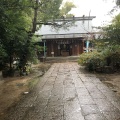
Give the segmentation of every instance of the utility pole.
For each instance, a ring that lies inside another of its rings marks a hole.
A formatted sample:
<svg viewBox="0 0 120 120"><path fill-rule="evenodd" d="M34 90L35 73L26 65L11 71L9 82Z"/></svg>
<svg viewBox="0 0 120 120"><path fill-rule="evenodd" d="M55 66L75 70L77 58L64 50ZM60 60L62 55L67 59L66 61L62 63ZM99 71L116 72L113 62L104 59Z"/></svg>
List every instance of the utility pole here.
<svg viewBox="0 0 120 120"><path fill-rule="evenodd" d="M89 30L89 19L88 21L88 32ZM90 18L91 9L89 12L89 16Z"/></svg>

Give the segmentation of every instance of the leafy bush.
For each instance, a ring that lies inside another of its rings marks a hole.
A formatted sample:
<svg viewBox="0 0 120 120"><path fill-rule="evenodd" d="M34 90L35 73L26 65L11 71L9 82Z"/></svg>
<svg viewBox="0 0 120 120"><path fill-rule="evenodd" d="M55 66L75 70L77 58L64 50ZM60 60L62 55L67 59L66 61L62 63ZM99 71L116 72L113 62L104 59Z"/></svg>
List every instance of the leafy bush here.
<svg viewBox="0 0 120 120"><path fill-rule="evenodd" d="M120 67L120 46L118 45L114 46L109 46L108 48L104 49L105 50L101 52L95 51L87 53L85 53L81 54L78 62L80 65L84 65L89 71L97 71L98 68L102 70L100 71L103 72L105 67L108 66L110 66L112 70L113 68L114 72L117 68L117 71Z"/></svg>
<svg viewBox="0 0 120 120"><path fill-rule="evenodd" d="M97 67L103 64L104 63L102 63L104 58L101 54L100 52L95 51L93 52L85 53L81 54L78 62L81 66L82 65L87 66L85 67L91 71L95 70L96 68Z"/></svg>

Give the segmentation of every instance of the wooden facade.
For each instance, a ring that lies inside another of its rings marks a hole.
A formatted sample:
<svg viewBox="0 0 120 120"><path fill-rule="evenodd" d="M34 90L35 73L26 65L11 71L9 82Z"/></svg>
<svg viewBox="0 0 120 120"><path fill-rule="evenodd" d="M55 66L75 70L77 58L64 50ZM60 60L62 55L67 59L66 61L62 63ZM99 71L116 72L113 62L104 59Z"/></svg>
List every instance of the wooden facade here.
<svg viewBox="0 0 120 120"><path fill-rule="evenodd" d="M84 42L83 42L82 38L75 38L69 39L71 38L67 39L69 38L66 38L62 39L52 39L54 40L50 39L46 40L46 45L47 51L46 51L47 53L46 54L48 57L55 56L55 57L60 56L77 56L81 54L82 53L83 53Z"/></svg>
<svg viewBox="0 0 120 120"><path fill-rule="evenodd" d="M42 25L42 27L36 33L36 35L41 36L41 39L44 44L44 56L49 56L47 57L56 56L54 57L61 56L77 56L84 52L84 51L88 51L89 47L89 40L91 40L91 34L90 34L92 30L92 19L96 18L94 17L96 16L84 16L80 17L77 17L63 18L47 21L49 22L53 22L59 25L62 25L60 24L65 22L69 23L74 22L74 24L70 26L66 29L64 29L61 27L56 30L55 28L50 26L51 25ZM47 49L45 52L45 45ZM87 41L85 47L85 41Z"/></svg>

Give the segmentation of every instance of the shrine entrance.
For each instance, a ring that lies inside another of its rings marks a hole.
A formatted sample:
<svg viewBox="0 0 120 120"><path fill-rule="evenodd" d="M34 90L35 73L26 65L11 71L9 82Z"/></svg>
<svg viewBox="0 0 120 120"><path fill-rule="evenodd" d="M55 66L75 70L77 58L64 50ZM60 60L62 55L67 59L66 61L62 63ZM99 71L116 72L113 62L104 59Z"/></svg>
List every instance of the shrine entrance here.
<svg viewBox="0 0 120 120"><path fill-rule="evenodd" d="M63 56L70 56L70 44L61 44L60 47L60 55Z"/></svg>
<svg viewBox="0 0 120 120"><path fill-rule="evenodd" d="M51 39L47 40L46 39L47 54L47 56L56 56L54 57L59 56L77 56L82 53L83 53L83 40L80 38L76 38L72 39L59 39L49 40Z"/></svg>
<svg viewBox="0 0 120 120"><path fill-rule="evenodd" d="M44 56L52 57L67 56L78 56L84 52L84 50L88 51L89 44L89 40L92 40L92 35L90 31L92 30L92 26L91 22L94 17L95 19L95 16L83 16L81 17L68 17L63 19L63 18L56 19L48 21L48 23L51 22L49 23L53 22L59 25L61 25L65 22L72 23L72 22L74 23L67 27L67 29L61 28L55 29L55 27L50 27L52 26L48 24L46 25L42 25L41 29L36 32L36 36L37 34L41 36L40 40L43 40L40 42L44 42ZM87 48L84 47L84 44L86 40L88 41L87 44Z"/></svg>

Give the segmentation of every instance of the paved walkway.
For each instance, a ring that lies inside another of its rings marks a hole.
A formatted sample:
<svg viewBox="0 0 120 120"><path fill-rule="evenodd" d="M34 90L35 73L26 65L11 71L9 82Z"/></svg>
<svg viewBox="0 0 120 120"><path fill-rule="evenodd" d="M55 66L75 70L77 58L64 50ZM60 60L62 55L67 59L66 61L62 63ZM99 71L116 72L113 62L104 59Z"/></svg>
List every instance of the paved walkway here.
<svg viewBox="0 0 120 120"><path fill-rule="evenodd" d="M36 88L23 100L14 108L10 110L10 113L6 119L7 120L120 120L120 98L119 98L107 87L97 78L93 75L89 74L85 74L79 70L79 65L76 63L56 63L52 65L52 66L46 73L42 78Z"/></svg>

